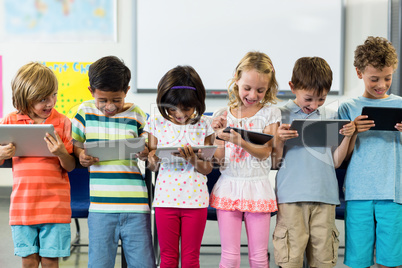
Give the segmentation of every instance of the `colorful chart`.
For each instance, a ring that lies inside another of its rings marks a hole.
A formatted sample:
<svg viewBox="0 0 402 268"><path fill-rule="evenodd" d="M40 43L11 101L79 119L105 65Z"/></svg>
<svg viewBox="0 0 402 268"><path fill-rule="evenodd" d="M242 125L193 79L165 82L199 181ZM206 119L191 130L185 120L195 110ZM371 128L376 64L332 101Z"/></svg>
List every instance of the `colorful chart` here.
<svg viewBox="0 0 402 268"><path fill-rule="evenodd" d="M43 62L43 64L53 70L58 80L58 99L55 107L57 111L69 117L69 118L73 118L78 110L78 106L84 101L89 100L93 98L88 89L89 85L88 72L89 67L91 63L89 62Z"/></svg>

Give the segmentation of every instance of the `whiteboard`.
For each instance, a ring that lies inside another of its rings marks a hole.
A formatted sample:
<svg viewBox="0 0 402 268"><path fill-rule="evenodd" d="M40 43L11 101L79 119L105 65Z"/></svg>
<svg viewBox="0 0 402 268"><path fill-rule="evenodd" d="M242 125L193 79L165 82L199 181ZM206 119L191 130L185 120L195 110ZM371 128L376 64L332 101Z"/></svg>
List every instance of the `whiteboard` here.
<svg viewBox="0 0 402 268"><path fill-rule="evenodd" d="M170 69L178 65L192 65L200 75L207 90L226 90L230 79L233 75L235 67L243 56L249 51L261 51L270 56L274 66L280 90L285 92L290 90L288 83L290 81L294 64L298 58L306 56L318 56L324 58L329 64L333 72L333 82L331 91L342 92L343 82L343 38L344 2L339 0L221 0L137 0L137 38L136 42L137 72L136 82L138 91L156 89L158 83L162 76Z"/></svg>

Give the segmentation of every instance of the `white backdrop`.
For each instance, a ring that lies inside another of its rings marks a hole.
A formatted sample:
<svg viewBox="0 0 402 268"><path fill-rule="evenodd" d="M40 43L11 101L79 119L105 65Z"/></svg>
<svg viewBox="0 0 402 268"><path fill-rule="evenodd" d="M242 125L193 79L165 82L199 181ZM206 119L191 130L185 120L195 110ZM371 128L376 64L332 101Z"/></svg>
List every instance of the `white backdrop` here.
<svg viewBox="0 0 402 268"><path fill-rule="evenodd" d="M334 77L332 91L342 91L343 39L343 0L280 0L191 0L137 0L137 53L138 89L155 89L159 80L166 71L178 65L188 64L194 67L200 75L207 90L226 89L228 81L231 77L236 66L245 53L252 50L264 52L270 56L274 65L281 90L289 90L288 81L290 80L294 63L299 57L308 56L319 56L327 60L333 71Z"/></svg>

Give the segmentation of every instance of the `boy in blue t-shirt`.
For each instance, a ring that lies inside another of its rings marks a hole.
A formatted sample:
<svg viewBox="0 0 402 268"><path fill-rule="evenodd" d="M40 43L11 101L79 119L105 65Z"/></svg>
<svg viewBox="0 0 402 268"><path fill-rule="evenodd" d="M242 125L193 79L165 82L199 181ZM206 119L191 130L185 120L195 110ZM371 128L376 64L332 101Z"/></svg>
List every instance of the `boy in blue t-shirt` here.
<svg viewBox="0 0 402 268"><path fill-rule="evenodd" d="M361 115L363 106L392 107L402 108L402 97L387 93L391 85L393 74L397 67L398 60L395 49L387 39L380 37L369 37L355 50L354 64L359 79L363 79L365 87L364 95L349 100L341 104L338 112L340 118L354 120L356 129L351 141L347 157L351 156L345 179L345 188L346 210L345 224L346 234L345 264L352 267L368 267L374 264L374 251L376 256L376 263L383 267L393 267L402 265L402 164L402 122L395 125L395 131L386 131L370 130L376 123L371 120L367 120L367 116Z"/></svg>
<svg viewBox="0 0 402 268"><path fill-rule="evenodd" d="M278 205L277 224L275 228L273 241L276 264L284 268L302 267L304 252L311 267L334 267L337 261L337 253L339 242L338 237L339 233L335 225L335 207L340 204L335 168L339 167L346 155L351 137L355 130L354 122L347 123L339 132L345 136L340 146L328 147L288 146L285 141L299 136L296 130L290 130L290 123L295 119L313 119L320 120L337 118L337 112L323 106L332 84L332 72L330 67L324 59L317 57L304 57L297 60L293 69L292 79L289 83L291 89L296 98L287 102L284 106L280 107L282 115L282 123L275 136L274 163L279 169L276 178L276 190Z"/></svg>
<svg viewBox="0 0 402 268"><path fill-rule="evenodd" d="M82 103L72 121L72 136L74 140L74 152L83 167L89 167L90 173L90 203L88 220L89 240L89 256L88 267L105 268L114 267L118 244L121 239L128 267L155 268L155 259L153 251L151 233L150 210L148 203L148 194L145 182L137 165L137 159L119 159L107 161L99 161L99 159L86 154L82 146L85 141L123 140L140 136L143 132L146 120L146 115L136 104L124 102L126 95L130 87L128 85L131 77L131 73L121 60L113 56L108 56L100 59L91 64L88 73L90 85L89 89L94 99ZM143 152L139 153L138 157L145 159L149 150L145 148Z"/></svg>

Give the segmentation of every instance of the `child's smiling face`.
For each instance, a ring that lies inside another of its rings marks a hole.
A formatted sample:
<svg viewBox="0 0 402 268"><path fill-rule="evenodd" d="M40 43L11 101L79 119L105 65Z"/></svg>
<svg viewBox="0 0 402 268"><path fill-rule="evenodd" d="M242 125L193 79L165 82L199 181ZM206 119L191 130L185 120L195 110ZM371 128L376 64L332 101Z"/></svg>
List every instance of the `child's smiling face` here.
<svg viewBox="0 0 402 268"><path fill-rule="evenodd" d="M302 110L305 114L309 114L313 112L318 109L318 107L322 106L325 102L327 95L328 91L326 91L321 95L317 95L315 91L313 90L297 89L293 89L291 85L292 92L296 95L296 99L294 101Z"/></svg>
<svg viewBox="0 0 402 268"><path fill-rule="evenodd" d="M368 65L363 72L362 72L356 68L358 78L364 81L365 88L365 92L363 93L363 97L374 99L380 99L388 97L387 92L391 86L392 82L392 76L394 72L393 66L385 67L381 70L374 67L370 65Z"/></svg>
<svg viewBox="0 0 402 268"><path fill-rule="evenodd" d="M29 117L36 123L41 123L45 120L50 116L51 112L57 101L57 88L52 94L43 99L39 101L37 101L32 104L32 108L30 111Z"/></svg>
<svg viewBox="0 0 402 268"><path fill-rule="evenodd" d="M104 91L97 89L92 90L89 86L89 89L91 93L95 100L95 104L98 109L107 117L111 117L115 115L124 111L125 100L126 94L123 90L115 92L113 91Z"/></svg>
<svg viewBox="0 0 402 268"><path fill-rule="evenodd" d="M243 71L240 79L236 81L239 89L239 97L242 103L246 107L250 107L255 105L259 105L261 100L263 100L268 89L270 80L271 78L271 74L260 74L256 69L252 69L247 71Z"/></svg>

